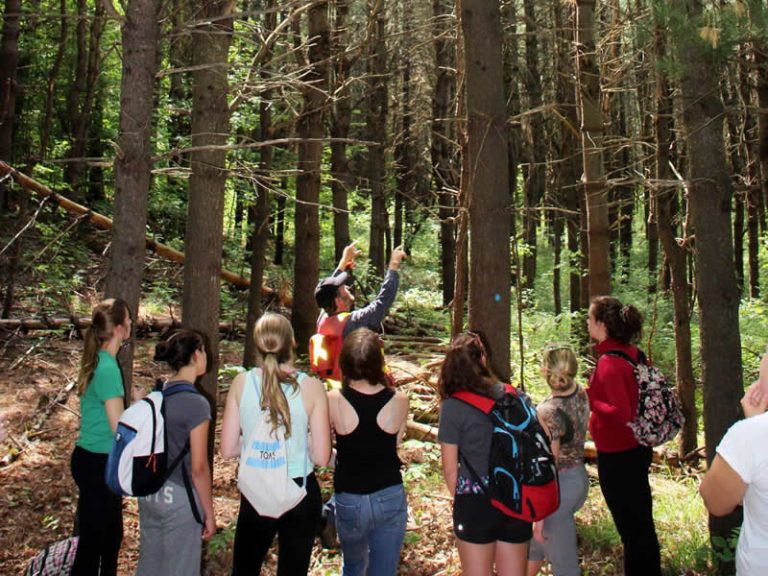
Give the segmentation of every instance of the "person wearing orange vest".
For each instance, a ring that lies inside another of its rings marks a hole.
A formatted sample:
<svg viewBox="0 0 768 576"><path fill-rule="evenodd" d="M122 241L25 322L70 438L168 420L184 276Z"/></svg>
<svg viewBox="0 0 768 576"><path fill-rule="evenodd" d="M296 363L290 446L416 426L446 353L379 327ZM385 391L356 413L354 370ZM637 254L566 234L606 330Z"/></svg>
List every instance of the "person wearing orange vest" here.
<svg viewBox="0 0 768 576"><path fill-rule="evenodd" d="M359 310L353 310L355 298L348 288L352 279L351 270L354 266L355 258L361 254L353 242L344 249L338 266L332 275L320 281L315 290L315 298L318 305L322 310L317 322L318 332L310 343L312 364L320 367L319 376L340 382L341 375L338 363L339 354L344 338L357 328L366 327L380 332L382 323L395 299L399 284L399 268L406 255L405 251L399 246L393 250L385 277L378 294L373 301Z"/></svg>

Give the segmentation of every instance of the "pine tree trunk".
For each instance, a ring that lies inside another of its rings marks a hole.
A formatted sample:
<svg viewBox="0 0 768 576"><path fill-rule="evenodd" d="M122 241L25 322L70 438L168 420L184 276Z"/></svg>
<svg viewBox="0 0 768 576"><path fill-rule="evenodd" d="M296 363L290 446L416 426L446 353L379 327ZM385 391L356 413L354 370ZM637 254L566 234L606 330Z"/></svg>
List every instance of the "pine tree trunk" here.
<svg viewBox="0 0 768 576"><path fill-rule="evenodd" d="M40 145L38 151L38 157L40 161L44 161L47 156L53 112L57 81L62 62L66 51L66 41L68 33L68 29L67 0L60 0L60 28L58 45L56 54L53 63L48 72L46 87L46 101L40 139Z"/></svg>
<svg viewBox="0 0 768 576"><path fill-rule="evenodd" d="M387 87L385 79L387 71L384 2L369 1L369 27L370 33L369 42L368 73L366 83L368 91L367 132L367 140L375 144L368 146L367 175L371 198L371 215L369 249L369 260L376 275L383 276L385 268L385 238L388 227L388 217L384 183L385 167L387 99Z"/></svg>
<svg viewBox="0 0 768 576"><path fill-rule="evenodd" d="M250 285L248 299L243 365L248 369L256 364L257 356L254 334L255 324L263 312L262 305L262 290L266 261L266 255L270 229L271 177L273 158L273 146L260 147L260 158L259 169L260 177L255 204L249 208L249 221L254 225L251 238ZM272 137L272 116L271 112L272 90L268 89L262 93L260 104L259 135L261 142L269 141ZM268 0L264 16L264 36L268 35L276 28L276 14L274 10L274 0ZM273 73L270 69L271 50L269 55L265 56L261 66L261 79L266 83Z"/></svg>
<svg viewBox="0 0 768 576"><path fill-rule="evenodd" d="M460 0L460 13L464 42L468 138L468 153L463 162L463 170L468 171L469 211L470 225L469 324L471 329L484 331L493 352L491 363L493 370L502 381L507 381L510 374L510 292L511 274L509 258L510 248L509 183L506 114L503 84L502 39L499 3L492 0Z"/></svg>
<svg viewBox="0 0 768 576"><path fill-rule="evenodd" d="M740 416L739 400L743 392L738 308L740 299L733 268L733 243L730 212L733 190L725 160L723 133L724 108L719 97L718 82L722 70L702 40L695 34L681 34L677 39L679 43L678 57L682 70L681 85L684 127L687 134L689 165L689 204L696 235L696 281L698 290L704 406L705 437L708 463L714 458L716 448L726 431ZM728 538L734 528L742 524L740 511L718 518L710 515L710 536ZM688 15L694 22L704 11L701 0L685 0ZM733 568L724 563L720 573L729 573Z"/></svg>
<svg viewBox="0 0 768 576"><path fill-rule="evenodd" d="M298 122L298 133L301 141L299 145L298 166L299 173L296 184L295 229L294 302L292 313L292 321L299 354L306 353L310 336L315 332L318 309L314 297L314 289L318 280L319 266L320 231L318 213L320 178L324 131L324 117L326 102L325 94L328 84L328 60L330 55L328 13L328 2L322 2L313 6L308 13L310 46L308 52L308 70L304 80L307 84L303 91L304 106Z"/></svg>
<svg viewBox="0 0 768 576"><path fill-rule="evenodd" d="M526 209L524 224L524 239L526 248L523 259L523 267L524 287L530 291L534 288L536 273L538 223L540 219L539 207L545 192L545 141L543 117L542 112L536 112L528 117L525 123L528 167L524 187ZM529 108L535 111L542 106L542 91L540 65L538 20L535 8L536 0L524 0L526 64L525 83Z"/></svg>
<svg viewBox="0 0 768 576"><path fill-rule="evenodd" d="M668 265L673 304L676 369L675 378L678 388L678 394L685 417L685 423L679 438L678 448L680 455L685 456L697 447L698 418L695 397L696 383L693 368L691 327L690 288L687 277L687 256L689 249L686 225L682 229L682 234L678 232L677 219L687 223L685 215L678 214L678 186L663 186L662 183L674 179L670 167L669 149L673 130L673 114L671 90L666 73L663 69L656 69L656 112L654 116L655 148L655 179L659 184L651 193L658 235ZM656 61L667 59L666 40L666 31L658 24L654 30ZM682 235L684 240L681 245L676 239Z"/></svg>
<svg viewBox="0 0 768 576"><path fill-rule="evenodd" d="M123 48L118 146L121 152L115 159L115 191L112 241L105 293L109 297L120 297L127 303L135 319L138 313L145 260L147 209L152 166L152 120L159 34L158 17L159 4L157 0L130 0L126 9L125 20L122 26L122 44ZM123 371L130 389L134 349L131 345L122 358Z"/></svg>
<svg viewBox="0 0 768 576"><path fill-rule="evenodd" d="M12 146L16 104L18 54L18 42L20 31L21 0L6 0L3 16L2 37L0 41L0 159L10 163L13 159ZM0 212L4 212L8 203L6 183L0 183Z"/></svg>
<svg viewBox="0 0 768 576"><path fill-rule="evenodd" d="M332 93L335 95L330 126L330 133L332 137L331 148L332 199L334 211L334 242L335 262L340 260L344 247L350 243L348 200L351 178L346 142L338 141L349 136L352 114L352 101L349 86L352 58L346 52L349 41L349 31L348 18L350 7L350 0L334 0L336 14L332 34L332 45L334 72Z"/></svg>
<svg viewBox="0 0 768 576"><path fill-rule="evenodd" d="M583 184L586 201L587 235L588 239L588 290L589 298L610 293L610 283L608 201L608 191L603 160L603 144L604 122L600 107L600 79L596 56L595 33L595 0L577 0L577 68L579 77L578 94L582 140L582 150L584 171Z"/></svg>
<svg viewBox="0 0 768 576"><path fill-rule="evenodd" d="M211 402L215 402L219 361L218 328L220 309L220 278L223 234L224 190L227 175L225 151L216 149L194 151L190 155L191 173L189 181L189 197L185 238L186 263L184 267L183 308L183 327L201 330L210 340L209 371L202 379L202 385ZM226 143L229 127L230 114L228 102L228 54L232 36L233 22L231 15L232 3L227 0L200 0L197 4L196 25L193 31L193 49L191 147L221 146ZM215 410L210 428L210 449L215 427Z"/></svg>
<svg viewBox="0 0 768 576"><path fill-rule="evenodd" d="M454 167L451 161L452 124L449 120L452 97L455 93L454 57L455 53L447 34L448 28L452 23L450 3L446 0L433 0L433 41L435 56L436 81L433 94L432 113L431 157L433 169L433 189L436 190L440 223L439 239L441 248L441 280L443 292L443 305L448 305L453 299L454 294L456 247L455 205L456 199L454 190L457 186Z"/></svg>
<svg viewBox="0 0 768 576"><path fill-rule="evenodd" d="M75 78L68 95L68 109L71 126L70 132L71 144L67 157L72 160L65 165L65 179L73 187L75 199L87 199L84 188L87 181L87 166L80 158L84 158L87 148L86 138L92 117L93 107L101 65L101 44L106 18L104 5L100 2L95 3L93 16L89 18L87 14L87 4L85 0L78 0L77 9L78 23L76 29L76 40L77 50ZM89 19L91 26L87 26Z"/></svg>

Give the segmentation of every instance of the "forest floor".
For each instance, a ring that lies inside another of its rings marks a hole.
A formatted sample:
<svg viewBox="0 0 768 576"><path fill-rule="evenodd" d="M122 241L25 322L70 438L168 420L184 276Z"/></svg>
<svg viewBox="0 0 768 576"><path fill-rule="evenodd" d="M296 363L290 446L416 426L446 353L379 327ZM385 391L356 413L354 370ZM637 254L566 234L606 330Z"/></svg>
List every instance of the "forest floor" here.
<svg viewBox="0 0 768 576"><path fill-rule="evenodd" d="M0 418L9 434L0 448L0 519L0 574L22 574L29 560L43 547L71 535L78 493L70 475L69 462L79 423L79 405L73 387L82 347L81 340L60 332L0 336ZM441 480L438 447L429 441L408 440L401 455L405 464L404 477L409 500L409 519L399 574L416 576L460 574L460 565L451 530L451 499ZM699 575L707 572L694 566L706 566L706 542L690 544L691 534L706 534L706 518L696 506L695 483L666 476L654 479L654 493L669 500L668 511L656 507L657 523L665 554L665 574ZM609 576L620 574L621 549L598 489L594 467L589 466L592 483L590 499L578 516L584 573ZM217 451L214 460L214 496L219 532L207 547L205 573L212 575L230 574L231 545L240 497L236 485L236 462L222 462ZM119 574L133 574L138 557L138 516L135 498L124 498L124 538L120 556ZM421 399L411 406L429 411L423 400L429 383L411 376L421 371L427 352L413 358L400 354L389 359L398 377L410 379L417 389L408 391ZM149 387L161 371L151 360L153 340L140 340L136 342L135 385ZM341 561L339 552L320 549L319 540L312 557L311 575L339 574ZM222 366L240 364L242 347L238 342L222 341ZM226 378L219 385L218 407L220 416L229 383ZM274 574L274 549L265 573ZM329 471L320 473L326 488L331 485Z"/></svg>

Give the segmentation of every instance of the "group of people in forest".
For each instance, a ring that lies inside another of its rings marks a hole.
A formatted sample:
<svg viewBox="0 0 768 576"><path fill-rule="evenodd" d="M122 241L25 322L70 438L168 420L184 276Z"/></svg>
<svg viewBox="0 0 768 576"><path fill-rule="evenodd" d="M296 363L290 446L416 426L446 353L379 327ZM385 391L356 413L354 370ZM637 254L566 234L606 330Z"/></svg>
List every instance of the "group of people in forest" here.
<svg viewBox="0 0 768 576"><path fill-rule="evenodd" d="M224 459L239 458L258 419L263 417L284 437L288 477L306 493L297 504L277 517L265 516L242 494L234 538L232 575L259 574L271 544L278 535L278 575L307 574L323 503L314 467L334 467L334 507L344 575L396 575L407 522L407 502L397 450L405 432L409 401L388 377L381 339L373 329L381 322L395 298L404 251L395 249L380 293L368 306L356 311L348 283L358 249L347 246L335 273L319 283L315 295L322 312L317 324L344 313L336 328L342 337L338 358L341 386L328 391L324 382L294 367L294 335L289 321L279 314L265 313L257 322L253 335L259 355L257 366L236 376L226 398L219 447ZM492 425L487 415L454 396L464 390L495 399L505 391L492 369L490 345L481 331L466 332L452 341L439 374L440 417L438 434L445 483L453 499L453 528L464 575L536 575L546 557L555 576L581 575L574 516L587 499L588 479L583 457L587 428L596 444L600 488L622 539L625 576L661 574L659 544L654 525L649 477L652 449L639 444L627 425L637 411L638 389L631 360L637 361L642 317L637 309L605 295L591 301L587 327L599 358L586 390L577 383L577 357L568 345L550 345L542 351L542 373L551 393L537 408L538 418L548 434L559 472L560 506L554 514L535 524L512 517L493 506L487 493L488 477L468 473L488 470ZM87 333L78 384L82 420L70 467L80 493L77 517L80 536L72 575L115 575L122 536L122 502L105 484L104 471L125 396L116 354L131 334L131 315L124 301L110 298L95 306ZM202 545L216 530L208 447L210 404L199 394L182 393L167 397L166 418L169 461L186 450L183 459L157 493L139 499L140 551L137 574L198 575ZM165 389L195 381L209 370L206 337L198 331L182 329L167 335L156 347L155 360L165 362L173 374L164 382ZM713 513L730 511L745 494L748 507L755 469L735 464L736 441L726 441L714 466L726 470L706 479L701 488L708 506L715 499ZM750 414L765 411L768 395L752 394ZM718 493L731 491L735 483L738 497L724 500ZM710 485L718 495L709 497Z"/></svg>

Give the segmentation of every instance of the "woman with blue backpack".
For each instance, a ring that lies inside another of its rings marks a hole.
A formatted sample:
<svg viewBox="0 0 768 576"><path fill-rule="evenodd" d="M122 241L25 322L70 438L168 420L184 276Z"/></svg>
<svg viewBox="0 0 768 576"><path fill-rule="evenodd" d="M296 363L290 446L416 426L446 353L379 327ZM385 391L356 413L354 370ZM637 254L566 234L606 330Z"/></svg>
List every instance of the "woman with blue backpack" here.
<svg viewBox="0 0 768 576"><path fill-rule="evenodd" d="M203 540L211 539L216 530L212 494L212 477L208 459L208 438L211 410L208 400L194 389L194 383L208 371L208 341L203 334L195 330L183 329L173 332L156 346L154 360L167 364L174 372L163 385L164 398L163 403L168 468L177 463L162 486L156 493L139 498L140 548L137 576L199 576ZM176 386L184 386L181 393L168 393Z"/></svg>
<svg viewBox="0 0 768 576"><path fill-rule="evenodd" d="M345 337L339 360L342 376L342 388L329 393L331 422L336 438L336 457L334 477L336 527L342 550L343 561L342 576L394 576L397 571L407 520L407 501L401 474L401 464L397 450L405 432L409 402L405 394L390 387L385 371L385 361L380 337L368 328L359 328Z"/></svg>
<svg viewBox="0 0 768 576"><path fill-rule="evenodd" d="M588 330L590 338L596 342L595 349L598 359L587 389L591 411L589 429L597 449L599 483L624 547L624 576L661 576L660 551L652 513L652 496L649 481L649 471L652 458L652 448L639 443L629 425L638 413L639 388L634 366L640 361L640 353L635 343L641 334L643 319L638 309L609 296L598 296L592 300L588 315Z"/></svg>
<svg viewBox="0 0 768 576"><path fill-rule="evenodd" d="M500 576L524 576L526 572L528 545L532 535L532 523L505 514L491 503L487 490L489 483L489 463L493 424L487 414L454 395L465 392L494 400L505 395L505 386L490 371L489 349L481 334L470 331L459 336L453 341L442 366L438 387L441 403L438 437L441 447L444 479L453 498L453 523L463 574L467 576L487 576L495 572Z"/></svg>
<svg viewBox="0 0 768 576"><path fill-rule="evenodd" d="M288 318L274 313L266 313L258 320L254 329L254 339L258 354L257 367L236 376L228 393L223 417L220 447L224 459L240 457L238 485L242 495L235 533L232 576L258 575L276 534L278 538L279 551L277 576L299 576L308 572L312 548L320 518L322 501L314 466L325 466L330 458L331 446L327 396L321 382L294 368L294 334Z"/></svg>
<svg viewBox="0 0 768 576"><path fill-rule="evenodd" d="M125 390L121 371L116 358L123 343L130 338L132 321L128 305L121 299L107 299L95 306L92 313L91 324L84 337L84 349L77 384L81 415L80 428L71 459L71 471L79 492L77 523L79 530L79 542L72 571L74 576L110 576L116 574L118 555L123 536L122 515L122 498L109 490L105 481L105 470L117 423L124 409Z"/></svg>

